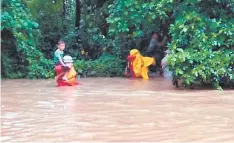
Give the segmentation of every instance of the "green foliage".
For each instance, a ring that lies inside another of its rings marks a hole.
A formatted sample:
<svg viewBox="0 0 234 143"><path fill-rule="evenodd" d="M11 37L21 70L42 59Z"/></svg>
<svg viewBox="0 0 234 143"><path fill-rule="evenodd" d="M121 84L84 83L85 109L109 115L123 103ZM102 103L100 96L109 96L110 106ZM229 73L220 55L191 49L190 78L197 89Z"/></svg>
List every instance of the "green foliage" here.
<svg viewBox="0 0 234 143"><path fill-rule="evenodd" d="M131 37L140 37L144 35L143 33L148 33L154 31L159 28L161 24L166 24L164 21L170 17L166 14L171 11L172 7L172 0L168 1L168 0L145 2L141 0L126 0L124 1L120 0L116 0L113 4L109 5L109 11L110 15L107 19L107 21L110 25L109 33L115 35L121 33L126 33L130 34Z"/></svg>
<svg viewBox="0 0 234 143"><path fill-rule="evenodd" d="M43 0L27 0L26 3L27 7L31 10L32 15L37 18L44 17L44 15L47 15L49 17L54 16L54 14L59 12L61 9L63 2L63 0L45 0L47 1Z"/></svg>
<svg viewBox="0 0 234 143"><path fill-rule="evenodd" d="M38 28L38 24L32 20L32 16L29 11L21 0L10 0L12 1L7 1L5 6L3 10L3 14L1 16L2 20L1 23L2 27L1 28L1 32L10 33L12 34L15 42L15 45L12 46L10 50L14 50L16 47L16 51L13 52L13 56L17 56L19 61L13 61L15 57L10 57L8 52L3 52L9 50L7 46L3 45L4 49L3 48L2 68L4 71L6 77L13 78L19 78L27 76L31 78L47 78L51 75L47 73L51 71L49 68L45 68L50 61L44 58L43 54L37 49L36 42L35 38L38 32L35 28ZM15 63L18 67L22 67L20 71L17 70L17 68L11 68L10 65ZM5 36L0 43L5 43L8 42L3 39L9 40L5 33L4 36ZM18 66L17 64L22 64Z"/></svg>
<svg viewBox="0 0 234 143"><path fill-rule="evenodd" d="M196 83L205 84L212 84L217 88L223 85L231 87L234 87L234 63L234 42L233 38L234 32L234 0L212 1L203 1L201 0L197 1L193 0L180 2L181 1L169 0L152 1L130 0L120 1L122 0L116 0L109 7L109 16L106 21L110 24L109 33L118 37L123 37L123 35L128 35L133 38L143 36L143 33L147 33L153 31L164 31L161 33L167 33L168 30L165 25L170 29L168 33L171 41L168 46L172 53L170 54L168 63L170 68L174 73L175 79L183 78L185 86L190 86Z"/></svg>
<svg viewBox="0 0 234 143"><path fill-rule="evenodd" d="M117 57L106 54L105 54L98 59L93 61L89 60L87 61L83 60L79 60L74 63L75 68L78 70L79 74L86 77L87 76L95 76L108 77L119 76L123 76L124 74L124 62L126 61L118 59Z"/></svg>
<svg viewBox="0 0 234 143"><path fill-rule="evenodd" d="M66 11L65 15L62 14L63 0L55 0L57 1L51 0L45 0L47 1L41 0L30 0L26 2L27 7L29 8L32 13L33 18L38 22L40 26L39 25L40 34L38 34L38 41L36 44L40 46L40 51L44 54L46 58L51 59L54 51L55 51L57 42L71 31L75 29L74 24L75 16L73 12L72 15L73 13L72 17L70 11ZM70 1L69 3L70 5L74 5L74 1ZM70 47L70 43L68 43L69 48L72 49L74 47ZM66 9L69 10L71 9Z"/></svg>
<svg viewBox="0 0 234 143"><path fill-rule="evenodd" d="M189 86L193 84L198 82L201 84L213 84L216 88L220 88L220 85L234 87L233 80L234 82L234 46L233 42L234 29L233 18L231 17L234 13L227 13L226 17L221 17L217 15L212 15L212 19L207 13L207 11L220 4L217 3L213 5L204 5L207 7L197 7L201 10L197 10L193 8L193 5L189 6L184 6L184 9L176 16L175 23L170 26L170 33L172 36L172 41L169 46L173 53L169 57L169 65L171 70L175 72L176 78L183 78L185 86ZM202 2L194 6L203 5ZM226 3L225 5L232 4L234 3ZM226 11L223 8L222 11ZM205 12L202 10L206 10Z"/></svg>
<svg viewBox="0 0 234 143"><path fill-rule="evenodd" d="M139 49L143 54L148 46L150 38L150 33L153 31L158 31L162 35L167 35L170 23L173 16L172 13L173 7L174 5L172 0L168 1L168 0L153 1L131 0L126 0L124 1L120 0L116 0L108 6L109 15L106 19L107 23L109 24L109 28L108 32L111 37L116 41L116 47L119 51L119 54L122 58L126 56L131 49L135 48Z"/></svg>
<svg viewBox="0 0 234 143"><path fill-rule="evenodd" d="M102 55L106 48L107 50L112 52L112 54L120 56L120 51L116 50L117 46L115 40L111 39L108 34L108 25L106 21L106 17L108 16L108 6L110 2L111 1L106 1L105 3L99 2L97 0L97 4L94 0L93 2L88 1L84 1L82 4L82 18L83 24L82 22L83 27L80 31L82 36L82 41L84 46L81 49L88 53L86 58L92 59L96 59Z"/></svg>

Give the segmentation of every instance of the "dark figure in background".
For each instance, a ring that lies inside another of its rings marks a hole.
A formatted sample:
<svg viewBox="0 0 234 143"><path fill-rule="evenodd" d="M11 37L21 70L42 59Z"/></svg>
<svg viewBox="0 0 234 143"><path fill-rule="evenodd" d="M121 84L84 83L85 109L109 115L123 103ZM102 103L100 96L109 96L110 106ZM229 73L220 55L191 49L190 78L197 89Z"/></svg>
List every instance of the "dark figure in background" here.
<svg viewBox="0 0 234 143"><path fill-rule="evenodd" d="M147 56L152 57L154 57L156 62L156 72L159 71L160 71L160 75L162 74L161 61L162 60L164 56L164 52L163 48L165 45L167 38L168 37L164 37L161 43L158 40L158 34L156 32L152 32L151 36L152 36L150 43L147 50Z"/></svg>

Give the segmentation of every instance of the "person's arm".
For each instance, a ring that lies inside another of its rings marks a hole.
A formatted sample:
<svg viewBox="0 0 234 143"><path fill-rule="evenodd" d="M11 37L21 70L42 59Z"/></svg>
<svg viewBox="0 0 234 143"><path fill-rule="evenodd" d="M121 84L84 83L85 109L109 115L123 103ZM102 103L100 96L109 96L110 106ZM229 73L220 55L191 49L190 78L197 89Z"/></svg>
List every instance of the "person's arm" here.
<svg viewBox="0 0 234 143"><path fill-rule="evenodd" d="M165 69L166 65L166 57L164 57L161 62L162 69Z"/></svg>
<svg viewBox="0 0 234 143"><path fill-rule="evenodd" d="M165 44L167 39L166 35L163 39L164 40L160 43L160 47L165 46Z"/></svg>
<svg viewBox="0 0 234 143"><path fill-rule="evenodd" d="M59 54L58 56L59 62L64 66L66 66L61 57L60 56Z"/></svg>

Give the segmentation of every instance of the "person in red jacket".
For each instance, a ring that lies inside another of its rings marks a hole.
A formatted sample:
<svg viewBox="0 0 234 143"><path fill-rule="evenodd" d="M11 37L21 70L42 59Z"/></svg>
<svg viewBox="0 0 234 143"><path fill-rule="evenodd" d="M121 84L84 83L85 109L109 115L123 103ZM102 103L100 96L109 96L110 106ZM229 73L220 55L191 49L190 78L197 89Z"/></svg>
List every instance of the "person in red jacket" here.
<svg viewBox="0 0 234 143"><path fill-rule="evenodd" d="M135 56L131 56L130 53L127 58L127 65L125 73L126 76L129 77L135 78L136 77L134 72L133 69L133 62L135 58Z"/></svg>

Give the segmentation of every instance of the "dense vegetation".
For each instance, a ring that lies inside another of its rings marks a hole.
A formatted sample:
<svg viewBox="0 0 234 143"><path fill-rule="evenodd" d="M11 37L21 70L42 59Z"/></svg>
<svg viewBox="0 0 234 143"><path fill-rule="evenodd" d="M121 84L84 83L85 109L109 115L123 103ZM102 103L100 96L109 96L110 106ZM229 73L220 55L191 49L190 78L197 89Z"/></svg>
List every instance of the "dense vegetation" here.
<svg viewBox="0 0 234 143"><path fill-rule="evenodd" d="M7 78L50 78L54 76L52 56L58 40L63 39L67 43L66 53L76 58L75 66L80 73L85 76L122 76L124 72L125 61L124 59L130 49L137 48L144 54L149 43L151 31L155 31L159 32L161 36L167 35L168 39L167 47L172 51L168 59L169 68L174 72L174 79L183 79L184 85L189 87L196 83L201 85L208 84L212 84L218 88L221 86L234 87L234 0L143 0L45 0L3 0L1 4L1 32L2 36L1 40L2 50L1 63L2 71L1 76Z"/></svg>

